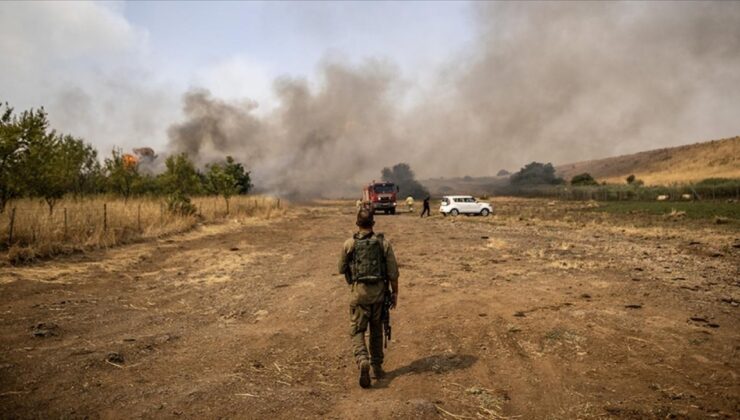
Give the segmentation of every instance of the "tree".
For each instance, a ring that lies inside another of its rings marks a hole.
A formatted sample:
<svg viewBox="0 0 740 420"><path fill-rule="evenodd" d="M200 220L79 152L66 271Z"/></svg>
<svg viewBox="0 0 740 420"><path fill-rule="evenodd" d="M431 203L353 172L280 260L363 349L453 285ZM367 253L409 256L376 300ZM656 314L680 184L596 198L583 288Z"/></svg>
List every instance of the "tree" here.
<svg viewBox="0 0 740 420"><path fill-rule="evenodd" d="M80 195L85 189L92 188L88 184L100 181L100 167L95 149L81 139L57 133L50 129L47 115L43 108L25 111L18 116L13 116L13 109L6 104L0 116L0 209L3 209L8 199L18 195L43 198L49 208L49 213L53 215L54 205L69 191Z"/></svg>
<svg viewBox="0 0 740 420"><path fill-rule="evenodd" d="M96 193L101 193L104 189L104 183L105 179L102 167L98 158L98 152L89 144L85 144L82 148L82 150L78 150L80 160L79 171L76 184L76 193L80 195Z"/></svg>
<svg viewBox="0 0 740 420"><path fill-rule="evenodd" d="M634 174L630 174L626 179L627 184L632 184L635 180L636 178Z"/></svg>
<svg viewBox="0 0 740 420"><path fill-rule="evenodd" d="M199 194L202 190L199 174L195 166L186 153L182 153L177 155L172 155L167 158L165 162L166 168L165 172L161 175L161 180L164 191L169 194L176 193L181 193L185 195Z"/></svg>
<svg viewBox="0 0 740 420"><path fill-rule="evenodd" d="M7 104L0 104L0 213L4 212L7 202L12 198L20 194L19 173L21 157L25 144L17 118L13 114L13 109Z"/></svg>
<svg viewBox="0 0 740 420"><path fill-rule="evenodd" d="M551 163L544 164L537 162L532 162L532 163L525 165L519 172L512 174L509 180L512 185L554 185L561 184L565 182L562 178L556 177L554 168Z"/></svg>
<svg viewBox="0 0 740 420"><path fill-rule="evenodd" d="M24 159L23 165L25 170L23 178L25 185L25 189L29 195L42 198L49 208L49 215L53 214L54 206L65 194L73 189L78 173L78 163L73 152L74 146L70 144L79 141L69 136L62 135L52 132L30 138Z"/></svg>
<svg viewBox="0 0 740 420"><path fill-rule="evenodd" d="M497 176L501 177L506 176L512 175L511 174L511 173L505 169L502 169L498 171Z"/></svg>
<svg viewBox="0 0 740 420"><path fill-rule="evenodd" d="M190 215L196 212L195 206L191 202L190 196L201 192L201 177L195 166L185 153L170 156L165 160L166 169L164 173L160 175L161 184L165 192L169 195L168 202L168 207L172 212L185 215Z"/></svg>
<svg viewBox="0 0 740 420"><path fill-rule="evenodd" d="M64 171L63 175L70 183L70 190L77 196L91 192L100 192L103 179L102 169L97 158L97 152L91 145L86 143L82 140L71 136L63 136L59 144L60 149L59 151L62 162L62 166Z"/></svg>
<svg viewBox="0 0 740 420"><path fill-rule="evenodd" d="M49 208L49 215L53 214L54 206L66 193L73 191L78 184L86 166L94 167L95 156L94 149L80 139L57 133L53 130L49 131L49 125L46 112L42 109L36 111L32 110L23 112L17 121L23 146L20 156L19 172L21 179L18 184L22 186L24 193L30 196L43 198Z"/></svg>
<svg viewBox="0 0 740 420"><path fill-rule="evenodd" d="M217 163L209 166L208 171L206 176L207 180L207 188L209 192L220 195L225 199L226 205L226 214L229 214L229 201L231 197L239 192L239 186L234 176L230 173L226 171L226 164L222 165Z"/></svg>
<svg viewBox="0 0 740 420"><path fill-rule="evenodd" d="M140 181L141 176L138 171L138 165L129 163L124 154L120 148L114 148L110 158L105 158L105 171L108 188L115 193L124 197L126 201L134 193L136 184Z"/></svg>
<svg viewBox="0 0 740 420"><path fill-rule="evenodd" d="M392 182L397 185L404 195L412 196L416 199L421 199L426 198L429 194L428 190L415 180L415 176L409 165L405 163L400 163L390 168L383 168L381 173L383 181L388 182Z"/></svg>
<svg viewBox="0 0 740 420"><path fill-rule="evenodd" d="M570 182L572 186L587 186L598 185L598 182L588 173L584 173L573 176Z"/></svg>
<svg viewBox="0 0 740 420"><path fill-rule="evenodd" d="M250 177L250 172L246 171L242 164L235 161L231 156L226 156L226 162L223 166L225 172L233 177L236 183L237 189L237 194L248 194L253 186Z"/></svg>

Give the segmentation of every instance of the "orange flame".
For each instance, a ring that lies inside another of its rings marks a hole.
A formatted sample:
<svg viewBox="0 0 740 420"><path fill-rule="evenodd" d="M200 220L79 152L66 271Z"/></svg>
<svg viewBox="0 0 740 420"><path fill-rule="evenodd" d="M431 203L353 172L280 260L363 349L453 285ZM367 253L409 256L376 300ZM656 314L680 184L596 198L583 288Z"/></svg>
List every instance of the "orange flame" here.
<svg viewBox="0 0 740 420"><path fill-rule="evenodd" d="M125 169L131 169L135 167L138 163L138 159L134 156L130 154L124 154L123 157L123 165Z"/></svg>

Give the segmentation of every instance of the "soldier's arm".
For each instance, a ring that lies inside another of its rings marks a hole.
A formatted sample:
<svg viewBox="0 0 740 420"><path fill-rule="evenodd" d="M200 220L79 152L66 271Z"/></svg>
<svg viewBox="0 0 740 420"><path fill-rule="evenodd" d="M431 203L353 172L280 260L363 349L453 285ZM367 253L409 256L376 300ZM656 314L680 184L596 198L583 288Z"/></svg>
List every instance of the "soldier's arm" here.
<svg viewBox="0 0 740 420"><path fill-rule="evenodd" d="M347 240L343 245L341 254L339 258L338 265L339 274L345 274L349 268L349 260L348 256L351 248L351 240Z"/></svg>
<svg viewBox="0 0 740 420"><path fill-rule="evenodd" d="M397 295L399 288L398 284L399 272L397 263L395 255L393 251L392 245L386 241L386 271L391 288L391 291Z"/></svg>

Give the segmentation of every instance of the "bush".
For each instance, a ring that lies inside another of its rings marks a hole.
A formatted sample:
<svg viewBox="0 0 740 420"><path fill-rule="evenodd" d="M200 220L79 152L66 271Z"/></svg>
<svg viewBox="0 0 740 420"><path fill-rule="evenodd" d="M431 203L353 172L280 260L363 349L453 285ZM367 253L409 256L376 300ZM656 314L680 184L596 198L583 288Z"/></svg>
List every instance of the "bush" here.
<svg viewBox="0 0 740 420"><path fill-rule="evenodd" d="M9 250L7 256L8 262L14 265L19 265L28 263L33 262L36 258L36 254L33 248L29 246L22 246L12 245Z"/></svg>
<svg viewBox="0 0 740 420"><path fill-rule="evenodd" d="M584 173L573 176L570 182L572 186L580 186L599 185L597 181L588 173Z"/></svg>
<svg viewBox="0 0 740 420"><path fill-rule="evenodd" d="M707 178L697 183L696 182L696 186L717 186L725 184L729 184L738 181L733 179L725 178Z"/></svg>
<svg viewBox="0 0 740 420"><path fill-rule="evenodd" d="M510 184L520 186L529 185L557 185L562 184L565 182L562 178L556 177L554 168L551 163L544 164L537 162L533 162L523 167L519 172L513 174L510 178Z"/></svg>
<svg viewBox="0 0 740 420"><path fill-rule="evenodd" d="M177 215L184 216L188 216L193 215L197 212L197 208L192 204L191 200L188 196L183 194L178 191L167 198L167 207L170 212Z"/></svg>

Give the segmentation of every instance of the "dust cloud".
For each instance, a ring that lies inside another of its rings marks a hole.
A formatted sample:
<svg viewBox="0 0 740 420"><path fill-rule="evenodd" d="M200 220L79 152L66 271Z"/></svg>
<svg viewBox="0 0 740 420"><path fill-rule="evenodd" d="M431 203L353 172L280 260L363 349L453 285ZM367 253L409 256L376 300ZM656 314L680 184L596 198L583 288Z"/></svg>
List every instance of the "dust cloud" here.
<svg viewBox="0 0 740 420"><path fill-rule="evenodd" d="M359 183L378 177L380 168L405 161L422 177L476 175L491 175L503 168L512 170L532 160L564 163L736 135L740 130L740 121L736 117L740 99L740 2L655 3L553 2L494 3L474 4L472 20L478 29L474 42L439 69L434 83L415 87L413 102L405 101L415 76L401 73L392 63L371 59L359 65L330 61L321 66L318 87L310 86L306 80L281 78L274 85L278 106L268 114L257 116L254 102L225 102L200 89L184 95L185 120L169 127L171 152L187 152L202 164L230 154L250 166L256 181L273 193L332 196L357 193Z"/></svg>

